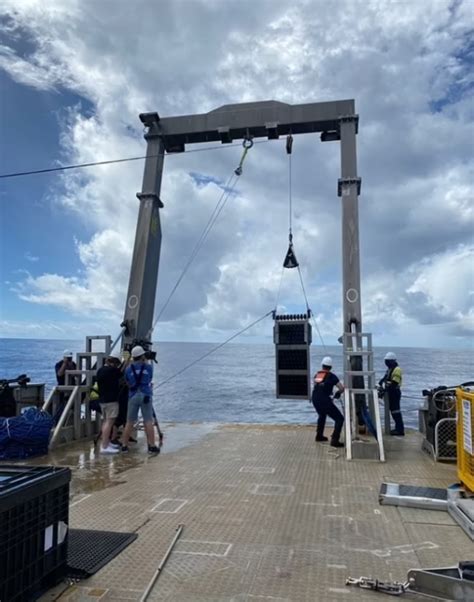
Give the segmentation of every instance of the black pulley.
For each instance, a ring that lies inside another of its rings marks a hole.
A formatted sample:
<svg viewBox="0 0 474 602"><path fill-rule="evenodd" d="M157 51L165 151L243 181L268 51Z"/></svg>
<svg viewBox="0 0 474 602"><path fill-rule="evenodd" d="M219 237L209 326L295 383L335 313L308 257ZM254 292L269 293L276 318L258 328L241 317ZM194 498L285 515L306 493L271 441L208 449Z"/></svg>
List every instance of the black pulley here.
<svg viewBox="0 0 474 602"><path fill-rule="evenodd" d="M289 269L294 268L299 266L299 264L297 260L294 252L292 243L290 242L288 250L284 260L283 267Z"/></svg>

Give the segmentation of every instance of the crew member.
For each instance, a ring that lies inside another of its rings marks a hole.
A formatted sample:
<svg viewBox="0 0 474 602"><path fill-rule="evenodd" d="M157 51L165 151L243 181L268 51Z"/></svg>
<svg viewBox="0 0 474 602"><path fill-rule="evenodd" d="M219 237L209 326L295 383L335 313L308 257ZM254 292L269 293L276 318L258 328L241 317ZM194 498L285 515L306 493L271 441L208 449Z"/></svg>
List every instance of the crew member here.
<svg viewBox="0 0 474 602"><path fill-rule="evenodd" d="M152 398L152 388L151 384L153 376L153 369L147 360L145 350L139 345L132 348L131 353L132 362L126 369L125 376L129 389L129 397L127 415L127 422L123 433L122 444L122 452L128 452L128 443L134 424L137 421L139 409L142 415L148 446L148 452L152 454L157 454L161 451L155 444L155 439Z"/></svg>
<svg viewBox="0 0 474 602"><path fill-rule="evenodd" d="M73 360L73 353L66 349L63 353L63 359L59 361L55 364L55 370L58 386L65 386L65 374L66 370L76 370L77 368L76 364ZM73 383L76 379L72 379Z"/></svg>
<svg viewBox="0 0 474 602"><path fill-rule="evenodd" d="M395 429L391 430L390 434L396 436L405 436L403 419L400 407L402 379L402 372L397 360L395 353L389 352L385 355L384 359L387 370L384 376L379 382L379 396L388 398L389 408L395 424Z"/></svg>
<svg viewBox="0 0 474 602"><path fill-rule="evenodd" d="M119 397L120 383L122 376L122 372L120 369L121 361L121 357L119 353L112 352L107 358L105 365L98 370L97 375L97 381L100 406L103 419L101 434L102 441L100 449L101 453L110 454L119 453L121 446L111 442L111 434L114 423L119 413Z"/></svg>
<svg viewBox="0 0 474 602"><path fill-rule="evenodd" d="M331 357L327 356L322 359L321 370L316 373L314 377L314 386L312 396L312 401L318 416L318 418L315 441L320 442L329 441L324 435L324 429L327 415L333 419L335 424L330 444L334 447L342 447L345 445L339 441L344 419L342 414L333 402L333 392L334 386L338 389L334 396L334 398L339 398L344 390L344 387L337 376L331 371L333 362Z"/></svg>

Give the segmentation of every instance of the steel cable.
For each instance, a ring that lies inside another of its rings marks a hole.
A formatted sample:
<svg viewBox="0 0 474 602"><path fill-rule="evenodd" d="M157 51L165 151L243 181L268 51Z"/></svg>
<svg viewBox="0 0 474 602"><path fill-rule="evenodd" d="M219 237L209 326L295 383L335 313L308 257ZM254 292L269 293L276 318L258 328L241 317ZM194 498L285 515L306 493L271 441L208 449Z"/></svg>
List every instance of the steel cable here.
<svg viewBox="0 0 474 602"><path fill-rule="evenodd" d="M271 310L241 330L230 337L222 343L215 347L205 354L192 362L170 377L159 383L153 387L153 391L157 389L169 382L184 372L204 359L218 350L244 332L248 330L255 325L273 313L273 310Z"/></svg>

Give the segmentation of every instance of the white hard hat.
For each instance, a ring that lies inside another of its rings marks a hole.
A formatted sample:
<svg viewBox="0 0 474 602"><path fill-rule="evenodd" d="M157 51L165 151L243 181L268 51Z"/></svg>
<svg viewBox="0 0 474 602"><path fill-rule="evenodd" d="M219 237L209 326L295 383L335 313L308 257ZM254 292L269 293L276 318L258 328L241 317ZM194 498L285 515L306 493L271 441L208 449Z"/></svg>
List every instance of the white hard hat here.
<svg viewBox="0 0 474 602"><path fill-rule="evenodd" d="M397 359L395 353L391 352L387 352L384 358L384 360L395 360Z"/></svg>
<svg viewBox="0 0 474 602"><path fill-rule="evenodd" d="M327 366L332 367L333 363L332 358L329 356L324 356L321 363L322 366Z"/></svg>
<svg viewBox="0 0 474 602"><path fill-rule="evenodd" d="M117 360L121 362L122 360L122 355L120 351L111 351L108 356L108 358L116 359Z"/></svg>
<svg viewBox="0 0 474 602"><path fill-rule="evenodd" d="M64 350L63 355L63 357L73 357L73 355L72 351L68 350Z"/></svg>
<svg viewBox="0 0 474 602"><path fill-rule="evenodd" d="M132 348L131 353L132 358L136 358L145 355L145 351L142 346L139 346L139 345Z"/></svg>

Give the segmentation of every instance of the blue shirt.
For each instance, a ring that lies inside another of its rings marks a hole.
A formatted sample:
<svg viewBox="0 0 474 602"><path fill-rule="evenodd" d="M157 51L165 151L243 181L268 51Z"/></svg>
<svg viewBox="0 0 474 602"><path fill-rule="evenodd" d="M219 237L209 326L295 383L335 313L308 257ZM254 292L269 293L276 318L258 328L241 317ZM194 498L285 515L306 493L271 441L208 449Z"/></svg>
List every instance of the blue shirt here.
<svg viewBox="0 0 474 602"><path fill-rule="evenodd" d="M138 392L148 396L152 396L152 389L151 384L153 376L153 368L150 364L141 362L136 362L129 366L128 366L125 372L125 376L129 389L129 398L133 397ZM141 372L141 378L139 377Z"/></svg>

